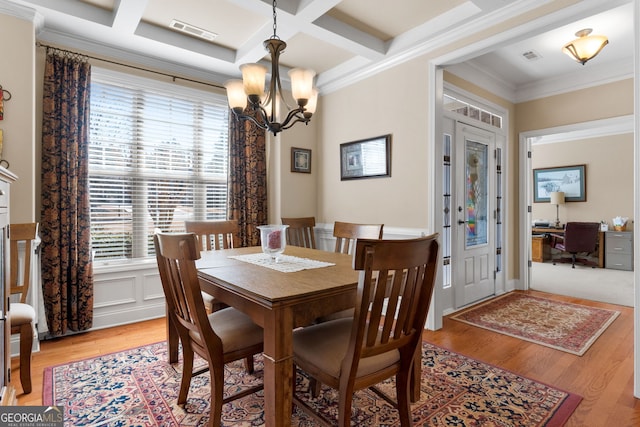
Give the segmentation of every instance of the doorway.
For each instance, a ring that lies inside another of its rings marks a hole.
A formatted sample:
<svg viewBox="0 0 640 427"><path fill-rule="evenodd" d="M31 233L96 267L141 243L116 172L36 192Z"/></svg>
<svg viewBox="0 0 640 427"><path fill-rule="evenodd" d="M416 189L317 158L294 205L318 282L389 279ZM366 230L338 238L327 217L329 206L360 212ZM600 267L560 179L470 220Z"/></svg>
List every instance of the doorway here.
<svg viewBox="0 0 640 427"><path fill-rule="evenodd" d="M493 120L487 120L484 124L446 106L441 143L438 152L442 152L442 199L444 216L441 231L443 246L443 297L448 300L449 307L456 310L501 293L505 284L502 264L503 200L502 164L504 136L500 127L504 119L502 111L494 110ZM446 98L453 100L448 105L460 103L460 94L449 88ZM466 98L468 103L466 108L475 108L482 102Z"/></svg>
<svg viewBox="0 0 640 427"><path fill-rule="evenodd" d="M457 122L454 149L454 165L455 183L454 187L455 213L455 244L453 250L454 303L456 307L465 306L489 297L495 295L495 257L495 222L492 214L495 210L495 189L494 180L495 160L493 154L495 150L495 134L461 122Z"/></svg>
<svg viewBox="0 0 640 427"><path fill-rule="evenodd" d="M528 25L519 27L512 31L506 31L494 37L484 38L475 43L432 59L429 63L429 93L433 93L430 105L436 107L441 104L444 82L443 74L445 66L463 62L497 46L510 44L516 37L524 38L531 34L537 33L547 28L551 24L560 25L576 17L568 17L562 11L547 16L547 21L532 22ZM509 275L508 282L508 289L522 289L527 276L527 269L524 265L528 255L527 249L530 245L530 230L526 222L521 220L513 236L505 235L510 247L518 250ZM448 313L449 302L446 290L436 288L433 314L430 315L432 328L442 327L442 316ZM430 121L434 124L433 132L430 136L431 152L437 154L433 157L434 167L436 159L441 159L438 155L438 142L442 135L442 108L431 108ZM512 218L521 217L526 210L527 190L521 182L504 193L516 195L519 189L518 203L509 203ZM636 42L633 49L635 69L633 76L636 82L634 89L634 116L636 123L640 121L640 95L638 82L640 63L640 44ZM637 196L640 185L640 174L638 170L640 163L640 149L633 152L635 176L634 181L636 189L634 193L634 218L640 218L640 200ZM640 355L634 354L634 396L640 396ZM640 307L640 270L636 269L634 273L635 307ZM438 229L441 223L441 203L436 199L432 211L432 221ZM634 7L635 37L637 41L640 30L637 25L640 14L640 0L632 0ZM582 14L594 7L594 2L585 2L576 6ZM520 157L515 156L521 160L517 167L518 159L512 163L519 170L527 170ZM636 238L634 242L635 253L640 253L640 240ZM640 146L640 135L636 132L634 138L635 147ZM640 329L634 333L634 341L640 344ZM640 312L636 309L634 315L636 322L640 322ZM436 185L440 183L436 173ZM520 143L516 149L523 148ZM510 212L504 212L508 218Z"/></svg>
<svg viewBox="0 0 640 427"><path fill-rule="evenodd" d="M562 225L569 221L606 222L611 223L611 218L619 214L633 216L633 159L626 155L612 155L611 153L633 153L633 116L629 115L527 132L520 139L523 148L520 152L522 164L527 165L522 176L527 177L522 184L527 186L527 207L520 221L528 226L527 238L531 236L531 223L539 218L545 218L552 221L558 215ZM594 269L578 266L573 270L570 265L558 264L554 266L549 259L532 259L532 246L529 241L526 246L528 265L524 288L538 290L609 303L633 306L633 272L602 268ZM533 203L533 169L565 165L572 163L584 163L588 179L584 202L566 203L560 207L559 212L547 203ZM612 170L615 172L618 184L615 191L611 191ZM606 268L606 252L604 256Z"/></svg>

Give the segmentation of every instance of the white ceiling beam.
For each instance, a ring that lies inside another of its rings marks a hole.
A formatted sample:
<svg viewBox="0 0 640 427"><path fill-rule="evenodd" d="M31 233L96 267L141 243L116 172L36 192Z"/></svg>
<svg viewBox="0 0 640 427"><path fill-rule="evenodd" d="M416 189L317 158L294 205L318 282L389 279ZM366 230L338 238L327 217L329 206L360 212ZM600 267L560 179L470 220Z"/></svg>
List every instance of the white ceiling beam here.
<svg viewBox="0 0 640 427"><path fill-rule="evenodd" d="M388 53L397 52L409 48L417 43L431 38L446 31L450 28L459 25L477 15L483 12L471 2L466 2L398 36L389 42Z"/></svg>
<svg viewBox="0 0 640 427"><path fill-rule="evenodd" d="M116 0L114 4L114 9L113 28L118 31L133 34L141 21L144 12L148 3L148 0Z"/></svg>
<svg viewBox="0 0 640 427"><path fill-rule="evenodd" d="M278 7L277 22L277 34L285 42L299 33L304 33L327 43L338 45L343 49L371 60L383 59L385 47L382 41L324 14L341 1L339 0L303 0L298 3L297 11L295 15ZM272 21L270 21L251 37L237 50L236 61L239 64L250 62L256 62L266 55L262 42L272 35ZM229 0L230 2L248 10L268 16L272 14L271 6L260 0Z"/></svg>
<svg viewBox="0 0 640 427"><path fill-rule="evenodd" d="M62 14L70 15L88 21L107 26L111 26L113 22L113 15L110 11L82 2L71 0L58 0L54 1L50 0L29 0L28 4L31 4L47 8L58 12Z"/></svg>
<svg viewBox="0 0 640 427"><path fill-rule="evenodd" d="M386 49L385 44L382 40L368 34L325 14L314 21L305 32L329 43L338 45L342 49L346 50L374 61L384 58Z"/></svg>
<svg viewBox="0 0 640 427"><path fill-rule="evenodd" d="M305 19L310 22L314 21L321 16L328 12L344 0L300 0L298 6L296 16Z"/></svg>
<svg viewBox="0 0 640 427"><path fill-rule="evenodd" d="M188 51L196 52L218 60L233 64L236 56L233 50L199 39L181 34L175 31L165 29L165 28L142 22L140 22L134 34L159 43L167 44Z"/></svg>

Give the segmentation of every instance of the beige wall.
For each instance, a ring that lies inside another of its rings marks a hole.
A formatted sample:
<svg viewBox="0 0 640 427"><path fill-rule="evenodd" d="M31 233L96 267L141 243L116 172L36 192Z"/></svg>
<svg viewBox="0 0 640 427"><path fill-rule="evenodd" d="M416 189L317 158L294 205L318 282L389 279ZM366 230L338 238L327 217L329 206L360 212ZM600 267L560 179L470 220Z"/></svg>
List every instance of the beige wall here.
<svg viewBox="0 0 640 427"><path fill-rule="evenodd" d="M35 37L34 25L28 20L12 16L0 14L0 40L4 41L2 49L3 58L0 62L0 85L11 93L11 99L4 102L4 118L0 123L3 134L2 158L10 163L9 170L19 178L11 187L11 201L10 219L12 223L31 222L40 216L36 211L35 182L41 178L35 169L35 63L34 55Z"/></svg>
<svg viewBox="0 0 640 427"><path fill-rule="evenodd" d="M632 218L634 197L633 178L634 169L633 160L633 134L622 134L588 139L532 146L532 168L556 167L582 164L586 164L586 202L568 202L558 208L561 223L569 221L592 221L599 222L604 219L612 228L612 218L618 216ZM532 203L532 218L556 220L556 206L548 203ZM630 221L627 228L633 228Z"/></svg>
<svg viewBox="0 0 640 427"><path fill-rule="evenodd" d="M429 137L427 99L428 68L426 60L416 59L341 90L322 97L322 116L319 122L319 161L322 166L318 190L318 217L321 222L331 223L337 220L368 223L384 223L386 227L426 228L429 221L429 211L431 196L428 190L433 174L428 167L428 149ZM387 134L392 134L391 151L391 177L340 181L340 144Z"/></svg>
<svg viewBox="0 0 640 427"><path fill-rule="evenodd" d="M270 154L277 155L279 159L279 166L269 170L269 173L273 172L280 178L280 182L274 186L271 182L268 188L270 200L273 196L277 200L269 205L269 213L270 223L280 223L280 217L297 217L316 216L317 208L317 184L321 171L317 141L317 124L321 119L321 108L319 108L309 124L305 125L300 123L283 132L276 138L270 137ZM311 174L291 171L291 147L311 149Z"/></svg>
<svg viewBox="0 0 640 427"><path fill-rule="evenodd" d="M516 109L516 132L521 132L549 128L553 127L633 114L633 78L580 90L517 104Z"/></svg>

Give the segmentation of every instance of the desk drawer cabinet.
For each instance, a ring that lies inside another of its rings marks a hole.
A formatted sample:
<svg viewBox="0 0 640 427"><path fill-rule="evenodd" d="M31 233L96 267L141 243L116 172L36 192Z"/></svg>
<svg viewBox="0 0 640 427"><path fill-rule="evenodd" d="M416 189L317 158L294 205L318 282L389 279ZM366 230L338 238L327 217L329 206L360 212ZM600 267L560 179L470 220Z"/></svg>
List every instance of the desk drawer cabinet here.
<svg viewBox="0 0 640 427"><path fill-rule="evenodd" d="M620 232L616 231L607 231L605 239L605 268L633 271L633 233L629 231Z"/></svg>

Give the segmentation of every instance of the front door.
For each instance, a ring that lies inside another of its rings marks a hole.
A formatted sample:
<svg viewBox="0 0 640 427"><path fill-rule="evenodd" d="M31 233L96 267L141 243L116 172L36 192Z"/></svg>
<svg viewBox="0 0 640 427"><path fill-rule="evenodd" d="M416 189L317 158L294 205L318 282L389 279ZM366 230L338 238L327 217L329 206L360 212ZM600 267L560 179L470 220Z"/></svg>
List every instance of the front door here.
<svg viewBox="0 0 640 427"><path fill-rule="evenodd" d="M457 228L453 234L455 239L453 258L455 306L461 307L495 294L495 220L494 216L495 210L495 157L495 134L460 122L456 122L454 157L455 171L455 200L452 226Z"/></svg>

